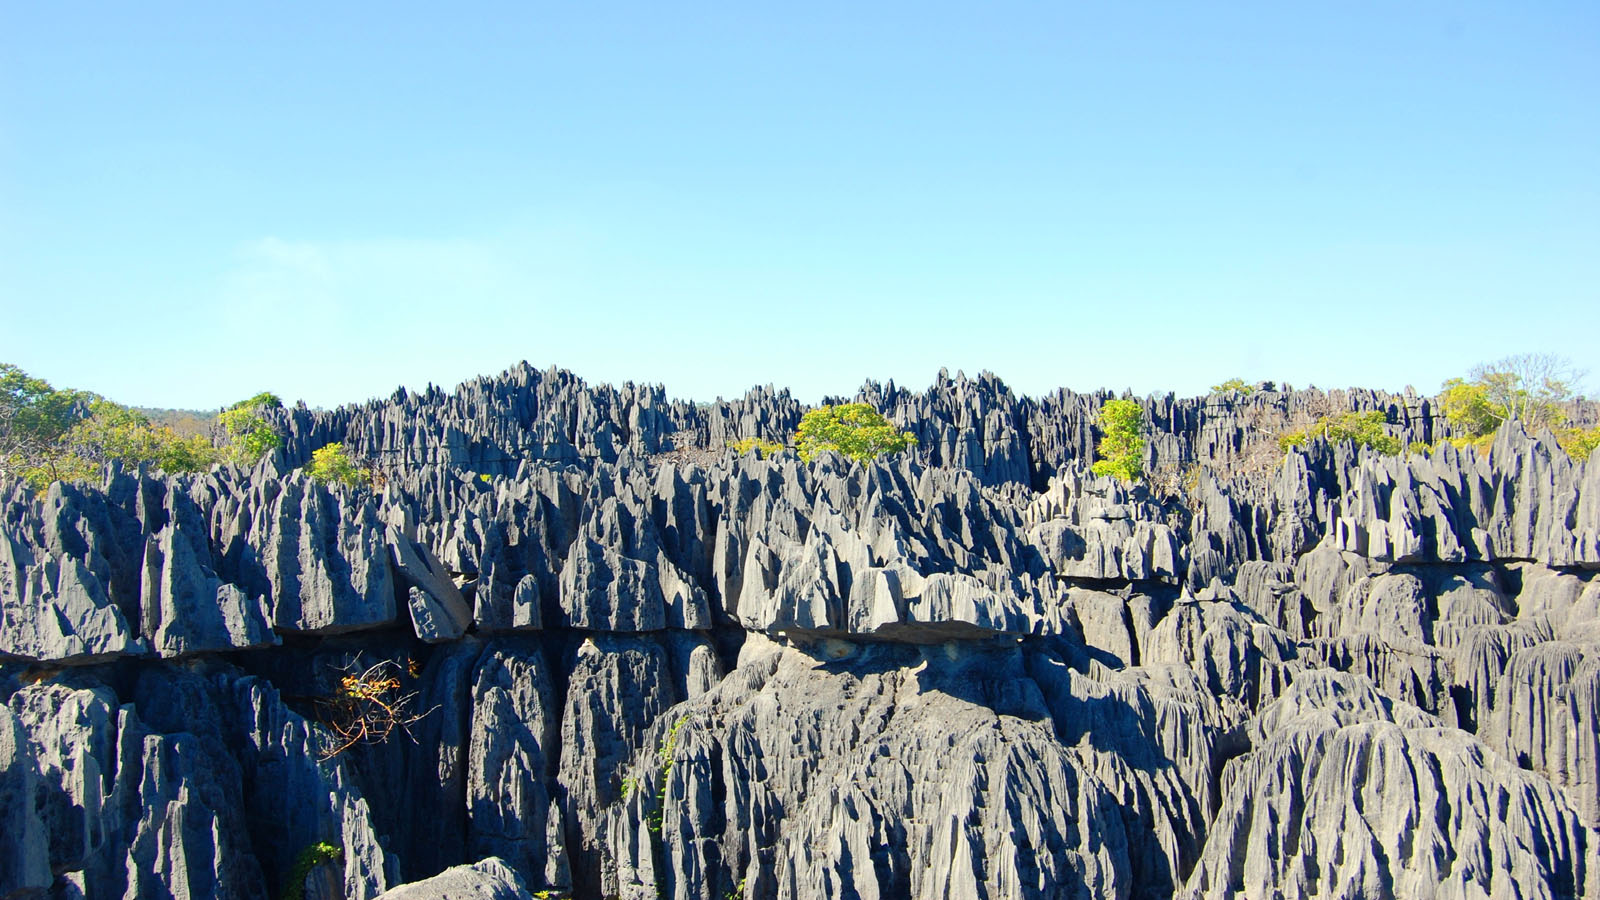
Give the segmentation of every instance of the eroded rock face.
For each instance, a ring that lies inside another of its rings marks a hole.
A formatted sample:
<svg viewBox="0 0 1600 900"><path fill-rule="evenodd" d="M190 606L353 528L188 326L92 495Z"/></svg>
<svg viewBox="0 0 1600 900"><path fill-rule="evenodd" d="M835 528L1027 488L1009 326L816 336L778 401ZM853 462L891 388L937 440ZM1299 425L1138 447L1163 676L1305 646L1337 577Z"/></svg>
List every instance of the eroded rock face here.
<svg viewBox="0 0 1600 900"><path fill-rule="evenodd" d="M1177 485L1188 462L1208 464L1179 490L1126 485L1089 473L1101 394L1019 398L992 376L940 378L926 393L869 384L860 395L920 437L914 453L874 463L723 452L733 439L784 436L805 408L771 388L705 408L669 401L657 386L598 387L524 366L447 394L436 389L333 411L281 410L288 446L253 469L171 478L112 467L99 489L58 485L39 498L0 484L0 828L0 898L131 896L278 897L306 849L327 842L341 851L304 881L309 898L571 895L650 898L1339 896L1600 896L1600 459L1570 460L1547 439L1507 426L1491 450L1390 456L1316 443L1254 480L1223 477L1259 454L1265 432L1338 408L1385 410L1397 437L1431 441L1447 431L1424 398L1353 391L1147 398L1152 473ZM386 483L376 491L320 487L293 468L332 440L387 461ZM364 743L350 716L381 699L404 725Z"/></svg>
<svg viewBox="0 0 1600 900"><path fill-rule="evenodd" d="M1360 677L1332 673L1307 673L1278 701L1263 712L1252 730L1253 750L1230 763L1223 774L1224 798L1203 855L1186 888L1187 896L1500 896L1562 897L1585 893L1593 852L1593 836L1550 783L1520 769L1473 738L1404 703L1388 700Z"/></svg>
<svg viewBox="0 0 1600 900"><path fill-rule="evenodd" d="M1073 751L1058 740L1043 696L1022 671L1020 651L977 652L957 646L916 649L879 644L825 663L793 649L748 651L742 665L715 690L675 711L654 729L656 741L635 764L639 787L618 814L620 896L702 897L739 888L758 896L801 897L836 895L844 885L877 896L1099 896L1132 888L1128 834L1116 802Z"/></svg>

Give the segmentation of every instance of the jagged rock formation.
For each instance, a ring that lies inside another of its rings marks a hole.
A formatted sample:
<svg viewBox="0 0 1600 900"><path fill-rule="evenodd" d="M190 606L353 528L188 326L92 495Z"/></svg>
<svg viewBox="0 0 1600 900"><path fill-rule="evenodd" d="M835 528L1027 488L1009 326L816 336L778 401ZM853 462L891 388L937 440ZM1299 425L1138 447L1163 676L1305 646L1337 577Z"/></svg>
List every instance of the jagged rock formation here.
<svg viewBox="0 0 1600 900"><path fill-rule="evenodd" d="M1318 442L1249 477L1230 477L1281 428L1334 409L1385 409L1403 439L1431 440L1445 431L1426 397L1299 391L1147 400L1155 473L1203 460L1209 470L1160 492L1090 475L1097 394L1018 398L994 377L941 379L923 393L869 383L860 395L919 435L915 454L874 463L733 455L726 442L792 430L804 407L771 388L705 407L669 401L660 387L591 388L566 373L519 367L497 378L325 412L283 410L288 447L256 468L172 479L112 468L102 485L0 495L0 828L0 898L280 895L305 848L328 841L343 851L305 876L306 897L749 897L1600 896L1600 457L1571 461L1549 438L1506 427L1489 450L1386 457ZM387 482L372 490L319 486L294 468L333 439L381 463ZM359 738L385 722L350 718L370 696L390 702L399 724L382 741Z"/></svg>

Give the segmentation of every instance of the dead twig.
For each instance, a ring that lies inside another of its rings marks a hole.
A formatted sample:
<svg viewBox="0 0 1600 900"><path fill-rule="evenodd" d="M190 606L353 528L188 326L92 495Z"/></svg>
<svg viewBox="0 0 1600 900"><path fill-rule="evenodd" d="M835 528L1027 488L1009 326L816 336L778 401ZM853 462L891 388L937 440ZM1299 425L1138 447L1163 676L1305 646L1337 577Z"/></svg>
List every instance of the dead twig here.
<svg viewBox="0 0 1600 900"><path fill-rule="evenodd" d="M437 706L420 713L414 712L417 691L404 692L398 664L390 660L383 660L357 672L352 664L341 678L339 688L333 695L318 698L319 721L333 734L334 742L321 755L323 759L331 758L359 744L382 744L398 731L414 743L416 739L410 732L410 727L432 712ZM409 665L405 675L415 678Z"/></svg>

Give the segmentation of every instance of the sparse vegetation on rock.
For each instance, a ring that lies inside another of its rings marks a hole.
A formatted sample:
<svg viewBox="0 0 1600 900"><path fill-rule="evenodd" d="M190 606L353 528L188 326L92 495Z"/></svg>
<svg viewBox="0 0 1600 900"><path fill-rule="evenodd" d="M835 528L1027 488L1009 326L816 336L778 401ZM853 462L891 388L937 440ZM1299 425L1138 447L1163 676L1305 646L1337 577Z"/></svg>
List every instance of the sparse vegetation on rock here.
<svg viewBox="0 0 1600 900"><path fill-rule="evenodd" d="M1280 449L1303 448L1313 440L1320 438L1330 443L1349 441L1360 447L1391 455L1401 453L1401 440L1386 431L1387 417L1381 410L1362 413L1351 412L1321 417L1315 424L1281 435L1278 440Z"/></svg>
<svg viewBox="0 0 1600 900"><path fill-rule="evenodd" d="M306 469L307 474L314 480L323 483L334 483L352 486L367 486L370 482L370 473L351 460L342 443L336 442L326 445L314 451L311 460Z"/></svg>

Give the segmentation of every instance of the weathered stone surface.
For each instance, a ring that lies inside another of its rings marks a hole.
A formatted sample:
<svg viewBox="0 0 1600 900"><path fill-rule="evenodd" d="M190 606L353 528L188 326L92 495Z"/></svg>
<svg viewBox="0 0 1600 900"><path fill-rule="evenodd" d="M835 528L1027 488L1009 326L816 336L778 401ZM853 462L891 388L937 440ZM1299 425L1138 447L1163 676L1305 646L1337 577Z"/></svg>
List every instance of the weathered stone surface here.
<svg viewBox="0 0 1600 900"><path fill-rule="evenodd" d="M327 841L343 848L343 895L350 900L369 900L399 881L398 859L390 853L373 821L370 805L354 782L341 757L326 757L332 739L284 704L277 690L261 679L221 673L213 676L229 752L239 763L244 795L243 808L249 825L251 842L267 883L281 885L299 853L310 844Z"/></svg>
<svg viewBox="0 0 1600 900"><path fill-rule="evenodd" d="M473 864L453 867L433 877L389 890L379 896L379 900L523 900L533 895L519 873L499 859L491 857Z"/></svg>
<svg viewBox="0 0 1600 900"><path fill-rule="evenodd" d="M265 518L257 522L256 541L270 587L276 628L291 631L331 634L392 624L396 617L395 586L386 551L386 531L378 518L375 502L344 491L334 491L309 480L285 479Z"/></svg>
<svg viewBox="0 0 1600 900"><path fill-rule="evenodd" d="M794 650L747 646L739 667L712 692L667 714L631 768L638 783L615 822L621 897L699 897L741 888L747 895L789 898L836 895L847 887L866 896L944 897L1105 896L1133 889L1129 821L1089 760L1060 742L1040 688L1022 670L1019 650L980 651L953 645L920 648L879 645L860 648L858 655L825 662ZM662 829L653 827L660 802Z"/></svg>
<svg viewBox="0 0 1600 900"><path fill-rule="evenodd" d="M1268 896L1341 897L1420 896L1460 897L1477 896L1565 897L1583 893L1592 837L1549 783L1520 769L1463 733L1443 726L1421 711L1382 697L1363 678L1308 672L1263 713L1253 729L1253 751L1229 763L1223 775L1224 799L1185 894L1197 897Z"/></svg>
<svg viewBox="0 0 1600 900"><path fill-rule="evenodd" d="M11 897L48 888L53 879L50 865L49 836L37 809L38 775L25 733L15 716L6 707L0 707L0 832L7 836L0 844L0 897Z"/></svg>
<svg viewBox="0 0 1600 900"><path fill-rule="evenodd" d="M1232 602L1199 600L1179 603L1150 633L1144 656L1149 664L1175 664L1193 670L1213 694L1237 699L1251 708L1272 700L1287 686L1295 667L1296 648L1287 636L1261 621L1249 609Z"/></svg>
<svg viewBox="0 0 1600 900"><path fill-rule="evenodd" d="M153 700L143 705L154 718L180 720L156 725L141 718L132 705L116 708L114 695L106 687L74 688L57 683L28 686L12 695L9 704L26 733L39 767L41 783L37 796L49 837L49 862L55 873L55 892L67 896L207 896L255 900L266 896L245 827L238 767L215 734L217 716L200 704L187 719L176 715L172 703Z"/></svg>
<svg viewBox="0 0 1600 900"><path fill-rule="evenodd" d="M287 446L254 466L165 479L112 466L101 488L55 485L40 498L0 483L0 693L25 749L7 758L0 720L0 817L23 842L15 890L39 891L38 834L55 896L274 896L303 848L327 840L344 851L306 882L307 897L358 900L413 882L422 897L480 891L646 897L1061 897L1493 895L1599 897L1600 460L1569 461L1547 436L1506 427L1489 452L1440 449L1391 457L1318 441L1277 461L1273 435L1332 411L1382 409L1396 438L1431 441L1451 432L1426 397L1365 392L1278 391L1138 399L1149 425L1148 483L1129 486L1090 474L1104 393L1017 397L992 375L941 377L926 392L868 383L859 396L920 438L913 452L873 463L725 452L738 437L787 438L806 407L770 387L703 407L669 400L658 386L589 387L567 373L519 367L501 376L334 410L275 410ZM351 697L340 676L378 659L419 719L381 743L340 746L326 724ZM385 469L378 490L327 489L295 472L316 448L338 439Z"/></svg>
<svg viewBox="0 0 1600 900"><path fill-rule="evenodd" d="M223 583L211 568L208 530L194 502L183 492L171 491L168 495L165 526L145 540L141 630L157 653L164 657L275 645L281 641L271 627L264 597L247 595L238 585Z"/></svg>
<svg viewBox="0 0 1600 900"><path fill-rule="evenodd" d="M646 734L670 706L689 697L687 677L677 677L670 652L654 637L599 636L585 639L578 645L561 720L561 758L559 782L563 799L575 889L582 895L604 896L617 890L616 865L605 812L635 788L627 775L627 765L643 747Z"/></svg>
<svg viewBox="0 0 1600 900"><path fill-rule="evenodd" d="M458 640L472 621L472 611L461 592L447 574L442 563L428 548L413 541L394 525L387 528L387 540L398 579L408 592L408 606L413 627L418 638L431 643Z"/></svg>
<svg viewBox="0 0 1600 900"><path fill-rule="evenodd" d="M102 559L52 556L42 540L15 526L0 525L0 655L65 663L85 663L147 652L119 606L111 599L108 587L109 576Z"/></svg>
<svg viewBox="0 0 1600 900"><path fill-rule="evenodd" d="M545 659L536 646L502 640L488 645L476 664L471 695L471 730L467 760L466 803L469 821L467 850L470 857L497 856L534 884L560 888L570 885L562 812L554 788L559 709Z"/></svg>

